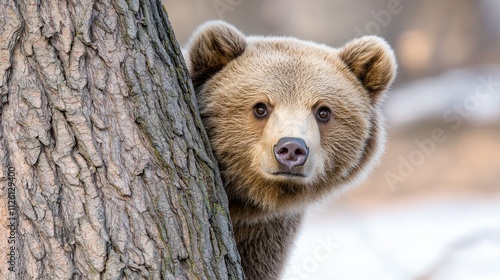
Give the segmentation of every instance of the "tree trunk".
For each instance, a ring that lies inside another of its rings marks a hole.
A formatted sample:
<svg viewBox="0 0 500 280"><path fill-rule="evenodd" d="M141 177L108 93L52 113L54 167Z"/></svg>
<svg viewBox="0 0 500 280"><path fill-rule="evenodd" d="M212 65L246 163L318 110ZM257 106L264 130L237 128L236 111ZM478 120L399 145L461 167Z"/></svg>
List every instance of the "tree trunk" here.
<svg viewBox="0 0 500 280"><path fill-rule="evenodd" d="M181 54L160 0L0 0L0 185L0 279L212 279L242 279L243 275L230 223L226 198L215 161L197 111L193 92Z"/></svg>

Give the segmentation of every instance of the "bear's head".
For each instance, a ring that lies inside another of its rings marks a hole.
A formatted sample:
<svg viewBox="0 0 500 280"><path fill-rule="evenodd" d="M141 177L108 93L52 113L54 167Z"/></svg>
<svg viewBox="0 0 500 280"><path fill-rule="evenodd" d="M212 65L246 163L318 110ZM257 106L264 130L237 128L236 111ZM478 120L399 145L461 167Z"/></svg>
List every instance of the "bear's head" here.
<svg viewBox="0 0 500 280"><path fill-rule="evenodd" d="M225 186L232 208L259 209L266 212L280 213L296 210L309 203L359 181L373 166L383 149L384 130L379 107L384 93L393 81L397 67L393 51L383 39L373 36L366 36L352 41L338 49L292 38L274 37L246 36L234 27L222 21L213 21L200 26L193 34L187 45L185 55L192 81L196 91L199 109L220 166Z"/></svg>

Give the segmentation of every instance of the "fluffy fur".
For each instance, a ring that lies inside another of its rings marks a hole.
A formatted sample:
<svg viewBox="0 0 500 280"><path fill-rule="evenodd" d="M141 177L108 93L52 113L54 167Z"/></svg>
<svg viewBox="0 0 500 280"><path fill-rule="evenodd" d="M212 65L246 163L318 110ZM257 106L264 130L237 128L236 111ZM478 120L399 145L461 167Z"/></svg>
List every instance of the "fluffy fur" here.
<svg viewBox="0 0 500 280"><path fill-rule="evenodd" d="M393 52L384 40L374 36L367 36L351 41L339 49L291 38L246 36L234 27L222 21L213 21L204 24L195 31L187 45L185 55L191 77L196 90L199 109L218 161L228 197L233 226L245 273L248 279L278 279L302 218L305 207L360 180L371 169L383 150L384 130L379 107L383 95L395 77L396 64ZM282 175L284 168L274 157L273 148L281 137L299 137L307 143L309 154L306 163L286 171L294 173ZM268 111L265 117L255 117L256 104L264 104ZM327 121L318 120L318 112L324 108L330 112L331 118Z"/></svg>

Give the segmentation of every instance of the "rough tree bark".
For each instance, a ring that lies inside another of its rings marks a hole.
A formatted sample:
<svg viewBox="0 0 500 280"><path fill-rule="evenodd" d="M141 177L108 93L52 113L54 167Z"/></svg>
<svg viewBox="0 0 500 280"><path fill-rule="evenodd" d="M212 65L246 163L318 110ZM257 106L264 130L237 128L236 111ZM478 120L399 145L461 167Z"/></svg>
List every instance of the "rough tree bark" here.
<svg viewBox="0 0 500 280"><path fill-rule="evenodd" d="M0 220L0 279L183 279L243 279L242 272L231 228L225 195L215 162L197 112L193 93L179 47L174 37L165 12L159 0L0 0Z"/></svg>

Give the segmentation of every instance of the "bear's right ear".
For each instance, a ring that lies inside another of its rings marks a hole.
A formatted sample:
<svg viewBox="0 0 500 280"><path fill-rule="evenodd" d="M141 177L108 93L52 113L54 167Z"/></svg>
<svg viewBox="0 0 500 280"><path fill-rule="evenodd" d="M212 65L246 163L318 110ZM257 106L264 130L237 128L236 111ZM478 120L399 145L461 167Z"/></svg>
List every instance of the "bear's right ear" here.
<svg viewBox="0 0 500 280"><path fill-rule="evenodd" d="M203 83L219 71L228 63L242 54L247 46L245 35L233 26L223 21L210 21L203 24L196 29L191 36L186 46L186 51L184 54L192 81L195 89L202 85Z"/></svg>

